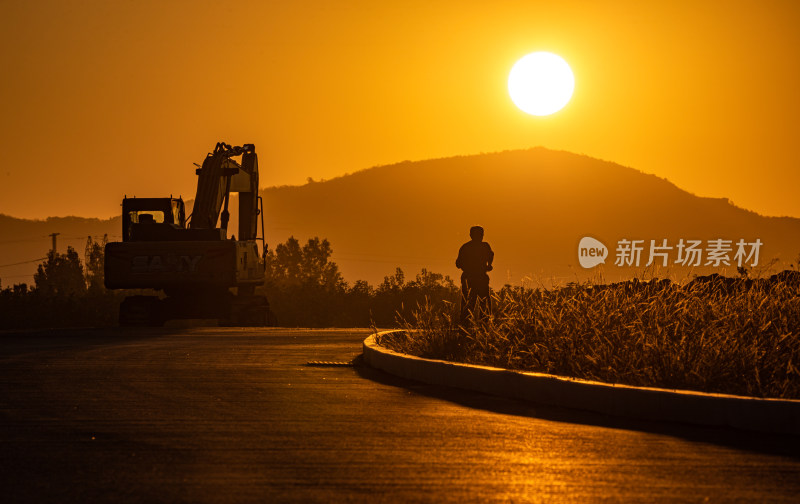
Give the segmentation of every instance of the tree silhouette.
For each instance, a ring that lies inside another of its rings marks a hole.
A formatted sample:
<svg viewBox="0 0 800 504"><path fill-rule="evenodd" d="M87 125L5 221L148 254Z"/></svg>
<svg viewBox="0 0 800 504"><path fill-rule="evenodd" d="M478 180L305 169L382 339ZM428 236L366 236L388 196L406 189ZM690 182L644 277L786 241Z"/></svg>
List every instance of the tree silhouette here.
<svg viewBox="0 0 800 504"><path fill-rule="evenodd" d="M443 296L457 288L454 282L449 276L429 271L423 267L420 273L416 275L415 279L407 284L408 288L417 289L423 293L430 295L435 293L442 294Z"/></svg>
<svg viewBox="0 0 800 504"><path fill-rule="evenodd" d="M329 291L335 291L344 289L346 285L335 263L330 260L332 249L327 239L321 240L317 237L312 238L301 248L298 239L290 237L285 244L278 244L274 252L269 250L266 257L266 273L267 281L281 287L317 287Z"/></svg>
<svg viewBox="0 0 800 504"><path fill-rule="evenodd" d="M40 295L47 297L77 295L84 294L86 290L86 285L83 273L83 269L77 252L71 247L67 247L67 254L60 254L52 250L48 252L47 259L38 266L34 279L36 289Z"/></svg>
<svg viewBox="0 0 800 504"><path fill-rule="evenodd" d="M385 276L383 281L378 288L378 293L388 293L386 292L398 293L403 290L405 283L405 277L404 273L400 267L397 267L394 274L390 276Z"/></svg>

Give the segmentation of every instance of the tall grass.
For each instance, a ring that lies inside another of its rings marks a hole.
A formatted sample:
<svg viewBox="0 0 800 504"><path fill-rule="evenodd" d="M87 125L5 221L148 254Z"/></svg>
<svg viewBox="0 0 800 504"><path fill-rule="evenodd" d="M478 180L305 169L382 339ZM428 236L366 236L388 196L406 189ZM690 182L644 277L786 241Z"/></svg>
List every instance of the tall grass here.
<svg viewBox="0 0 800 504"><path fill-rule="evenodd" d="M380 343L396 350L420 356L567 376L613 383L779 398L800 398L800 288L797 282L723 279L707 282L693 282L687 286L679 286L668 281L632 282L606 286L574 285L552 290L534 290L507 286L493 295L493 312L487 316L458 327L457 304L421 305L404 325L407 332L384 337Z"/></svg>

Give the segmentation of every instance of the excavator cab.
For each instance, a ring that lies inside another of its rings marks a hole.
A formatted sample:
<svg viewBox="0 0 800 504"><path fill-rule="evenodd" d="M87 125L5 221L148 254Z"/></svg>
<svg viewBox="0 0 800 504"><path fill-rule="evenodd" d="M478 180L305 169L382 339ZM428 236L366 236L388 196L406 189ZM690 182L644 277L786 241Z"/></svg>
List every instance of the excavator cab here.
<svg viewBox="0 0 800 504"><path fill-rule="evenodd" d="M134 198L123 198L122 207L122 233L123 241L157 241L169 238L173 230L185 230L185 206L183 200L179 198Z"/></svg>

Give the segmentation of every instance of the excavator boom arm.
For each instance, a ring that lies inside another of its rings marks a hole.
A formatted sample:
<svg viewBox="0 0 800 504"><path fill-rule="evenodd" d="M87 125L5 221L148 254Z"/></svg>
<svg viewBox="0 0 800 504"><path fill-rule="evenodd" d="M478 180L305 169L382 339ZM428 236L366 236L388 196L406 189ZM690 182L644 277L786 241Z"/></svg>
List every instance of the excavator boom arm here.
<svg viewBox="0 0 800 504"><path fill-rule="evenodd" d="M239 233L242 240L255 239L257 207L258 173L257 157L254 145L248 144L236 147L220 142L216 146L213 152L208 154L201 167L196 172L198 176L197 190L190 225L191 229L213 229L222 215L221 227L227 229L228 214L227 209L229 195L232 190L240 193ZM243 156L241 165L231 158L239 155Z"/></svg>

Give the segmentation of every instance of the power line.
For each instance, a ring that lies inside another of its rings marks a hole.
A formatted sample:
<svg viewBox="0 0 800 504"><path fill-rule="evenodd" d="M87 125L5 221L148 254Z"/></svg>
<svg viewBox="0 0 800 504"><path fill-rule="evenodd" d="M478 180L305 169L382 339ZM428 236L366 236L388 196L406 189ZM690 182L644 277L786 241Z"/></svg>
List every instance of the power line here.
<svg viewBox="0 0 800 504"><path fill-rule="evenodd" d="M0 241L0 245L15 243L27 242L40 241L45 239L48 238L48 235L42 235L44 236L39 236L31 238L25 238L12 240Z"/></svg>
<svg viewBox="0 0 800 504"><path fill-rule="evenodd" d="M427 261L419 260L414 260L410 259L406 260L402 259L393 260L379 259L351 258L344 256L335 256L330 259L334 262L341 263L347 262L350 263L378 263L400 265L400 264L429 265L435 265L442 266L450 261L442 260L444 259Z"/></svg>
<svg viewBox="0 0 800 504"><path fill-rule="evenodd" d="M8 267L13 266L31 263L36 262L47 259L47 257L44 257L40 258L16 263L1 265L0 264L0 268Z"/></svg>
<svg viewBox="0 0 800 504"><path fill-rule="evenodd" d="M44 235L36 237L30 238L26 238L11 240L0 241L0 246L21 243L42 241L50 237L50 235ZM60 236L59 238L63 240L70 241L85 241L89 235L85 236ZM108 235L108 239L115 238L121 238L121 235Z"/></svg>

